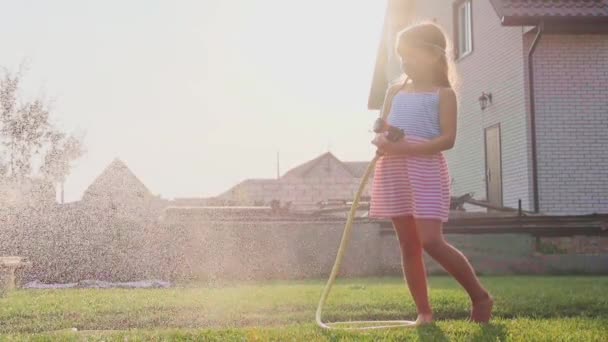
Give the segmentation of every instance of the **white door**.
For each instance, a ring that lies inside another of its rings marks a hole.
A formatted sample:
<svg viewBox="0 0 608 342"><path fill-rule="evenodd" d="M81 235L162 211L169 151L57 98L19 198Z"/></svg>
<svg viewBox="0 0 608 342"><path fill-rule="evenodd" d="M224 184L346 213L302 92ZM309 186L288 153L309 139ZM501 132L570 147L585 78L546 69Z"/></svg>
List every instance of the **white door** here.
<svg viewBox="0 0 608 342"><path fill-rule="evenodd" d="M492 204L499 206L503 205L502 184L501 153L500 125L495 125L485 129L485 143L486 177L487 200Z"/></svg>

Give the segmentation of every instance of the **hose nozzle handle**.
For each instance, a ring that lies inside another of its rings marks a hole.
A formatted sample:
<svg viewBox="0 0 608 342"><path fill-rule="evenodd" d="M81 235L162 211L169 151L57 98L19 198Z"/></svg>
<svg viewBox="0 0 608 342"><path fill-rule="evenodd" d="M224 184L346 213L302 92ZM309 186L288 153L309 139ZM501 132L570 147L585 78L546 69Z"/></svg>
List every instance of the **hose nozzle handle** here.
<svg viewBox="0 0 608 342"><path fill-rule="evenodd" d="M405 135L404 130L394 126L390 125L382 118L379 118L375 121L373 129L375 133L383 133L387 132L387 139L392 142L396 142L402 139Z"/></svg>

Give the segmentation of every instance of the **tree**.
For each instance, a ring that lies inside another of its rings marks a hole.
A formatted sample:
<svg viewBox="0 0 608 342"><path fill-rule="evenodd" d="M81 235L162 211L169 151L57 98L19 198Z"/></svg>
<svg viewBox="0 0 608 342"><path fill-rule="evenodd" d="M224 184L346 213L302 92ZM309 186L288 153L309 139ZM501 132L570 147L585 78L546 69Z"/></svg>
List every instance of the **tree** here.
<svg viewBox="0 0 608 342"><path fill-rule="evenodd" d="M40 171L47 180L63 184L69 172L71 162L81 156L84 152L82 141L74 136L68 136L52 125L50 121L50 112L43 100L21 101L19 97L19 88L22 77L22 67L15 75L5 69L0 81L0 177L19 184L33 176L33 165L41 164Z"/></svg>
<svg viewBox="0 0 608 342"><path fill-rule="evenodd" d="M0 82L0 105L2 109L0 113L0 134L1 142L8 154L8 176L19 183L31 173L32 157L38 153L51 132L51 127L49 123L49 113L40 99L35 101L18 104L18 89L21 73L14 76L6 71L4 77Z"/></svg>
<svg viewBox="0 0 608 342"><path fill-rule="evenodd" d="M69 174L72 162L80 158L85 152L82 141L73 136L66 137L65 133L55 132L50 136L50 146L44 158L40 171L46 179L50 180L55 183L59 183L61 187L61 203L64 203L64 186L66 178Z"/></svg>

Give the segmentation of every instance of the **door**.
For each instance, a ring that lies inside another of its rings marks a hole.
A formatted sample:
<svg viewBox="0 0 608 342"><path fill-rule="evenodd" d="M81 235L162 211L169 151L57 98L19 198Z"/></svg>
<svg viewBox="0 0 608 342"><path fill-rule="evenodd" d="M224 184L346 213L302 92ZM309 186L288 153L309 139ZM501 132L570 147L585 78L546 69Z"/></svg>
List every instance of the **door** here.
<svg viewBox="0 0 608 342"><path fill-rule="evenodd" d="M486 190L487 200L492 204L499 206L503 206L502 185L501 154L501 148L500 125L498 124L485 129L485 153L486 183Z"/></svg>

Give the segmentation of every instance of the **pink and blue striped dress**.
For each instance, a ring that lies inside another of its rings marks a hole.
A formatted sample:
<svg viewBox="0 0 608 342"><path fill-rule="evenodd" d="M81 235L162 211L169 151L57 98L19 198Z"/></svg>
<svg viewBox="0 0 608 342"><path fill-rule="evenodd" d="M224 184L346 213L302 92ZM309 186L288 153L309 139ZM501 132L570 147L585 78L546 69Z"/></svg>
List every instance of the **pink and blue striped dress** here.
<svg viewBox="0 0 608 342"><path fill-rule="evenodd" d="M417 219L435 219L447 223L450 203L450 178L447 163L442 152L431 155L417 156L395 155L386 155L379 158L376 164L372 184L369 217L385 219L403 216L411 216ZM440 134L439 111L439 92L423 92L411 93L400 91L394 97L387 119L388 123L405 131L407 141L412 144L416 144L430 140Z"/></svg>

